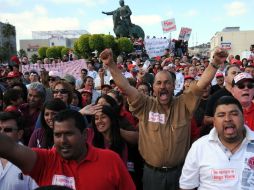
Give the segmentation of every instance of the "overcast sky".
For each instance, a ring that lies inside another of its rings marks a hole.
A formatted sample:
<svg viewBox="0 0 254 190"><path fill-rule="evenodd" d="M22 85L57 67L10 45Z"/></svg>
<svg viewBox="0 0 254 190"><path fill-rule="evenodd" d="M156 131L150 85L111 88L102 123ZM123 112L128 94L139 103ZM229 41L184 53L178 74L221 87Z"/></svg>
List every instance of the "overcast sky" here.
<svg viewBox="0 0 254 190"><path fill-rule="evenodd" d="M241 30L254 30L253 18L254 0L174 0L125 0L125 4L129 6L132 11L132 22L141 26L145 30L145 35L161 37L164 36L169 37L169 34L163 34L161 24L161 20L166 20L171 18L175 18L177 30L171 33L172 38L178 38L179 32L181 27L188 27L193 29L189 44L191 45L209 42L212 36L217 32L228 26L239 26ZM0 22L8 22L16 27L17 35L17 42L21 39L32 39L32 31L65 30L71 30L75 29L86 30L91 33L109 33L114 34L112 29L113 25L112 16L103 15L101 11L112 11L119 7L119 0L0 0Z"/></svg>

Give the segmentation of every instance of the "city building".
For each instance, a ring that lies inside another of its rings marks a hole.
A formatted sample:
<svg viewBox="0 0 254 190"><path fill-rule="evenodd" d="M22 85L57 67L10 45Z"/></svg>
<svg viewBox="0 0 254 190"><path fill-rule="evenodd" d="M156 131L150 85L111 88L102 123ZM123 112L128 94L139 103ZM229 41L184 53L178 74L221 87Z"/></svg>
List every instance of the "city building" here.
<svg viewBox="0 0 254 190"><path fill-rule="evenodd" d="M69 48L73 48L75 40L79 38L82 34L87 34L89 33L85 30L66 30L62 31L56 30L58 31L33 31L32 34L32 38L34 39L30 39L20 40L20 49L22 49L26 51L29 58L34 54L38 54L38 49L41 47L63 46Z"/></svg>
<svg viewBox="0 0 254 190"><path fill-rule="evenodd" d="M247 55L246 52L249 52L250 46L250 45L254 44L254 30L242 31L241 32L240 27L225 27L221 32L217 32L211 39L211 54L212 56L216 48L217 47L221 47L228 50L229 54L236 55L240 55L242 59L243 58L245 58L241 55Z"/></svg>

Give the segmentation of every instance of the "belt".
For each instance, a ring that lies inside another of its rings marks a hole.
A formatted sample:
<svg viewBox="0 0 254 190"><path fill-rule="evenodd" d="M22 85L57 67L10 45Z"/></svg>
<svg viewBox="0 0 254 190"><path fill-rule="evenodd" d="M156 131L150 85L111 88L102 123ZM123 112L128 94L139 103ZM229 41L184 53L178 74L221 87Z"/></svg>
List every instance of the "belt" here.
<svg viewBox="0 0 254 190"><path fill-rule="evenodd" d="M155 167L147 163L145 163L146 166L151 169L157 171L163 172L167 172L179 169L180 167L180 165L172 167L165 167L167 166L159 167Z"/></svg>

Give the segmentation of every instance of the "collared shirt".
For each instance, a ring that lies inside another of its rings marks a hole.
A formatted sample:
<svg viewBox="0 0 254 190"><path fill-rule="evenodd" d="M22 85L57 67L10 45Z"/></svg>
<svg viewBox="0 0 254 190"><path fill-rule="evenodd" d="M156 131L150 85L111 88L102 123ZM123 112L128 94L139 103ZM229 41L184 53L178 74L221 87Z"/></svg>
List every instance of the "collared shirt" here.
<svg viewBox="0 0 254 190"><path fill-rule="evenodd" d="M202 93L202 90L193 82L188 90L178 97L172 97L168 110L164 110L163 107L156 98L145 96L140 93L134 102L129 102L130 106L130 110L139 120L139 150L144 160L150 165L157 167L174 167L183 163L188 150L189 150L190 140L190 120Z"/></svg>
<svg viewBox="0 0 254 190"><path fill-rule="evenodd" d="M10 162L7 162L7 163L4 168L0 160L0 189L3 190L32 190L38 187L38 186L34 180L31 177L24 175L20 169Z"/></svg>
<svg viewBox="0 0 254 190"><path fill-rule="evenodd" d="M126 167L120 158L117 154L109 150L104 150L96 148L88 144L88 151L86 156L84 160L79 163L74 160L64 160L57 152L55 148L50 149L52 150L38 149L33 149L37 154L37 159L33 169L29 174L29 175L35 179L40 186L51 185L57 185L66 186L71 188L75 190L106 190L116 189L123 190L132 190L136 188L128 172Z"/></svg>
<svg viewBox="0 0 254 190"><path fill-rule="evenodd" d="M180 178L180 188L185 189L193 189L198 187L198 190L219 190L221 189L226 190L239 189L250 190L254 189L254 133L245 125L246 135L239 148L233 154L219 141L218 134L215 128L212 129L209 134L201 138L194 142L186 158L185 163L183 167L182 174Z"/></svg>

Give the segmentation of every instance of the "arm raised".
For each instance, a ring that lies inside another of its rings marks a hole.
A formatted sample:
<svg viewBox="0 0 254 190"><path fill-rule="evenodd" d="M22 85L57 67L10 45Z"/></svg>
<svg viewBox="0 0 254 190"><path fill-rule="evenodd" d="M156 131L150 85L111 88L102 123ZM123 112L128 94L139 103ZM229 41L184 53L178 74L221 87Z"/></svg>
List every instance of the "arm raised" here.
<svg viewBox="0 0 254 190"><path fill-rule="evenodd" d="M0 134L0 157L4 158L8 160L21 169L22 171L27 173L31 172L33 168L37 158L37 154L31 149L25 146L18 144L12 139L6 135L1 133Z"/></svg>
<svg viewBox="0 0 254 190"><path fill-rule="evenodd" d="M202 89L204 89L207 85L211 83L212 79L213 79L218 68L224 63L228 56L228 52L220 48L218 48L217 50L216 48L214 55L213 54L213 59L211 63L209 65L205 70L200 79L197 83L197 86Z"/></svg>
<svg viewBox="0 0 254 190"><path fill-rule="evenodd" d="M113 60L113 54L111 49L105 49L100 55L100 59L101 59L104 65L106 65L110 72L116 84L127 97L130 102L131 102L137 98L138 94L139 93L137 89L131 86L128 81L122 74L120 70L119 70Z"/></svg>

